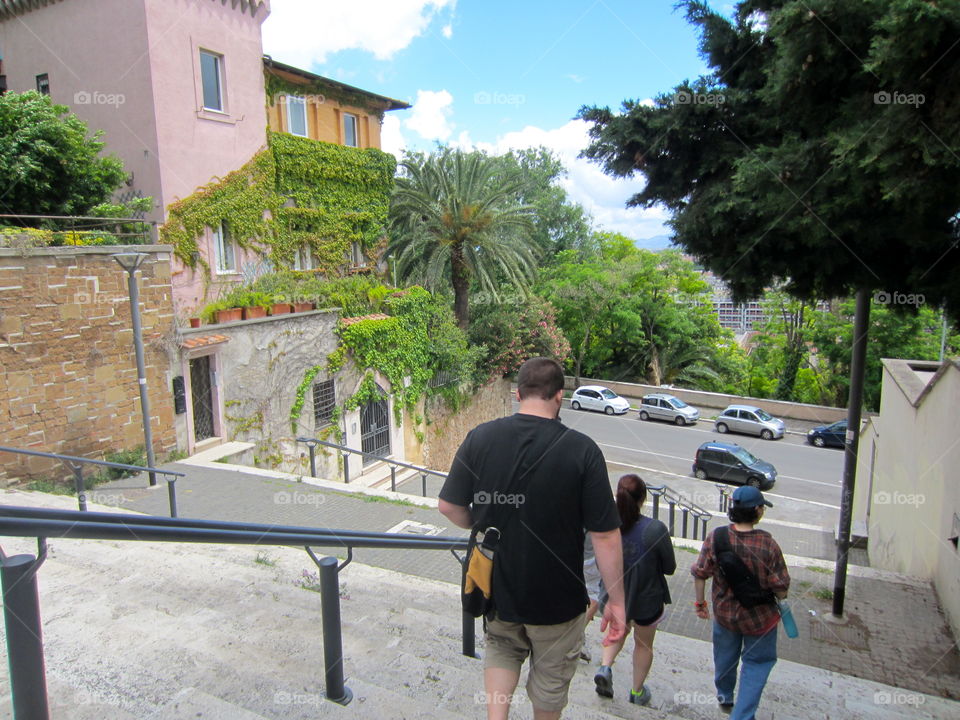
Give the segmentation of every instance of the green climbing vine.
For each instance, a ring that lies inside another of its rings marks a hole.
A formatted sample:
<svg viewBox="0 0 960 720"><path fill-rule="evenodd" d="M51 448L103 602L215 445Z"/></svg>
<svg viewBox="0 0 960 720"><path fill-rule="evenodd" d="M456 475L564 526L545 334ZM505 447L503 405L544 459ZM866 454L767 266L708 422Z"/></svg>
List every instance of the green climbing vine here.
<svg viewBox="0 0 960 720"><path fill-rule="evenodd" d="M198 251L198 241L207 227L214 228L225 222L232 237L240 247L261 252L278 266L291 267L298 248L311 248L318 270L333 275L345 263L353 241L367 251L380 243L386 221L396 164L394 156L372 148L360 149L298 137L284 133L268 133L269 145L240 169L207 185L188 197L168 206L168 222L160 230L161 241L174 247L174 254L186 265L195 269L199 264L209 277L209 267Z"/></svg>
<svg viewBox="0 0 960 720"><path fill-rule="evenodd" d="M326 364L309 367L297 389L290 415L291 426L295 434L307 393L318 373L335 374L349 358L364 374L356 391L341 402L335 412L337 421L345 413L381 397L373 372L379 373L391 384L396 422L401 422L403 409L410 410L411 418L418 427L428 420L415 410L420 399L432 395L440 395L456 406L461 404L473 389L467 382L439 388L430 387L430 381L438 371L445 370L464 381L473 378L480 350L469 348L464 333L458 328L447 304L419 286L384 296L377 292L375 300L387 317L361 319L338 327L339 347L328 355ZM415 429L418 439L424 435Z"/></svg>

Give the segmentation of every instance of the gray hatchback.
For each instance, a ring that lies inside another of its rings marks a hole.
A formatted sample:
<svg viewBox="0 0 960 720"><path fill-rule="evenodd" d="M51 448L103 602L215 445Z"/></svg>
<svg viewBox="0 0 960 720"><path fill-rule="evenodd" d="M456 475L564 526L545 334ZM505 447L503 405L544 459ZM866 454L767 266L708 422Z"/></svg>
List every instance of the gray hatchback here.
<svg viewBox="0 0 960 720"><path fill-rule="evenodd" d="M700 416L699 410L687 404L675 396L661 393L653 393L643 397L638 411L640 420L659 419L674 423L679 426L696 423Z"/></svg>
<svg viewBox="0 0 960 720"><path fill-rule="evenodd" d="M698 448L693 465L693 474L700 479L711 479L729 483L754 486L762 490L767 490L773 487L776 481L777 471L773 465L758 458L737 444L718 442L706 442Z"/></svg>
<svg viewBox="0 0 960 720"><path fill-rule="evenodd" d="M784 436L785 427L783 421L770 415L762 409L754 406L742 405L730 405L718 416L715 422L715 429L720 433L735 432L759 436L766 440L778 439Z"/></svg>

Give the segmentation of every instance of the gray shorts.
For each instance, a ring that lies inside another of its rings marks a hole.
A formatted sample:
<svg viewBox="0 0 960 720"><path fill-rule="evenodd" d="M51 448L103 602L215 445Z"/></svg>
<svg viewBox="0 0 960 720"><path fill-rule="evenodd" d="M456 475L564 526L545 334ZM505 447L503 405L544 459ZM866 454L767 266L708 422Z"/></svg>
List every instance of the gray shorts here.
<svg viewBox="0 0 960 720"><path fill-rule="evenodd" d="M519 674L523 663L529 655L530 661L526 690L534 708L549 712L555 712L563 709L567 703L569 684L576 670L583 641L585 614L581 614L571 620L557 625L534 625L504 622L495 618L487 620L485 666L510 670Z"/></svg>

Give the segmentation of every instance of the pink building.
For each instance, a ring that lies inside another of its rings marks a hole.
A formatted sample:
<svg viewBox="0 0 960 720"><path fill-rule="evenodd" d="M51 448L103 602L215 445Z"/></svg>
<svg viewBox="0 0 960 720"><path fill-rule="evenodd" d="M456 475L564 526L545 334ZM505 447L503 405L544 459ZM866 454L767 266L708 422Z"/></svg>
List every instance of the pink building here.
<svg viewBox="0 0 960 720"><path fill-rule="evenodd" d="M409 104L348 86L263 57L260 27L270 12L269 0L0 0L0 92L36 89L68 107L94 130L103 130L107 151L122 158L130 178L118 194L121 200L150 195L155 203L148 219L165 223L169 205L242 166L267 144L267 129L360 148L380 148L380 122L385 111L407 108ZM209 275L173 259L174 308L182 316L213 299L243 278L243 269L262 266L262 258L237 246L221 227L211 227L196 243L210 271ZM267 99L265 92L265 73L288 90ZM310 267L309 253L296 261Z"/></svg>
<svg viewBox="0 0 960 720"><path fill-rule="evenodd" d="M103 129L108 151L121 157L129 174L127 195L153 196L155 203L150 219L163 222L166 205L240 166L265 144L265 133L261 25L269 13L269 0L7 0L0 4L0 53L8 91L36 89L49 94L54 102L67 105L93 129Z"/></svg>

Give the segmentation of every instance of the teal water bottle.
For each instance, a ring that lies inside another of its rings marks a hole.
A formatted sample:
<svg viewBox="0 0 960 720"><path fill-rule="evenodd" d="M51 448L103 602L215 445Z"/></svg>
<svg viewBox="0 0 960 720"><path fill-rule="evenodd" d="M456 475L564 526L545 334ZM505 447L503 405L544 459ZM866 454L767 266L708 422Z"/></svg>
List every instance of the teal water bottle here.
<svg viewBox="0 0 960 720"><path fill-rule="evenodd" d="M794 617L787 601L778 599L777 602L783 624L784 630L789 638L794 638L798 637L798 629Z"/></svg>

